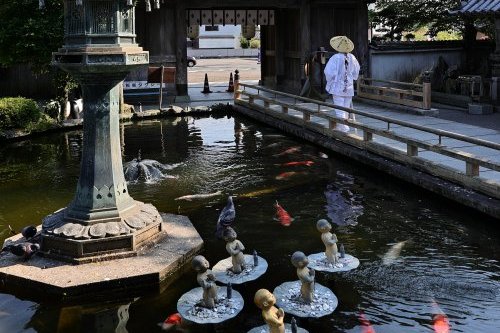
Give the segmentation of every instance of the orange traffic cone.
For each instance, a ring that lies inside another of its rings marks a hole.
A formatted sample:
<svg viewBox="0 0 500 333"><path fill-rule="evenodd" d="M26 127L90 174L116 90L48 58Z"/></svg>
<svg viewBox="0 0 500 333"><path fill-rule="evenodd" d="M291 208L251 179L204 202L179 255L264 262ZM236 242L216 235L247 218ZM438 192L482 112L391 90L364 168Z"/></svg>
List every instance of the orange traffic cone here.
<svg viewBox="0 0 500 333"><path fill-rule="evenodd" d="M204 88L202 92L203 93L205 94L212 93L212 91L210 91L208 79L208 76L206 72L204 82Z"/></svg>
<svg viewBox="0 0 500 333"><path fill-rule="evenodd" d="M232 93L234 93L234 88L233 75L231 71L230 75L228 89L225 91Z"/></svg>

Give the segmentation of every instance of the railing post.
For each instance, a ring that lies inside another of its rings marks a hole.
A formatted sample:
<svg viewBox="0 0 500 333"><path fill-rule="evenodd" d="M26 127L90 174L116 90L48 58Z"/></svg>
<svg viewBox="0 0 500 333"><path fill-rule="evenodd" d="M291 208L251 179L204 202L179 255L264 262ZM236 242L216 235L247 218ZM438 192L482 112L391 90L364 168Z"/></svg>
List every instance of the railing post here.
<svg viewBox="0 0 500 333"><path fill-rule="evenodd" d="M408 143L407 144L407 155L413 157L418 156L418 146Z"/></svg>
<svg viewBox="0 0 500 333"><path fill-rule="evenodd" d="M479 164L474 162L468 162L467 160L466 165L466 175L469 176L479 176Z"/></svg>
<svg viewBox="0 0 500 333"><path fill-rule="evenodd" d="M239 74L239 70L236 69L235 71L234 80L234 84L233 82L234 88L234 99L240 99L241 95L239 88L239 81L240 77Z"/></svg>
<svg viewBox="0 0 500 333"><path fill-rule="evenodd" d="M373 139L373 133L369 132L365 130L364 129L363 136L363 140L366 141L372 141Z"/></svg>
<svg viewBox="0 0 500 333"><path fill-rule="evenodd" d="M331 130L335 129L336 125L336 121L331 119L329 121L329 129L333 129Z"/></svg>
<svg viewBox="0 0 500 333"><path fill-rule="evenodd" d="M282 106L282 112L286 114L288 113L288 107L286 106Z"/></svg>
<svg viewBox="0 0 500 333"><path fill-rule="evenodd" d="M269 108L270 105L269 101L265 100L264 101L264 107Z"/></svg>
<svg viewBox="0 0 500 333"><path fill-rule="evenodd" d="M305 122L309 122L310 120L310 114L305 112L303 112L303 119Z"/></svg>
<svg viewBox="0 0 500 333"><path fill-rule="evenodd" d="M356 84L357 94L358 96L362 94L361 87L363 82L364 76L361 74L360 74L357 81L356 80Z"/></svg>
<svg viewBox="0 0 500 333"><path fill-rule="evenodd" d="M431 108L431 81L430 72L426 71L423 76L423 89L422 87L423 95L422 108L426 110L430 110Z"/></svg>

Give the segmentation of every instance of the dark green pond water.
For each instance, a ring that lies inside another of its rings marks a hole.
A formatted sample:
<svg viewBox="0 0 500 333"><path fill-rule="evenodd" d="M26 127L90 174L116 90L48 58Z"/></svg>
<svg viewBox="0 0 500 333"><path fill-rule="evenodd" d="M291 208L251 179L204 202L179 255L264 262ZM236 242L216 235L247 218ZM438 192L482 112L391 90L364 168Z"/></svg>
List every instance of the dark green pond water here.
<svg viewBox="0 0 500 333"><path fill-rule="evenodd" d="M219 326L192 327L189 332L244 332L263 323L252 296L258 288L272 289L283 282L297 279L290 261L291 254L298 249L308 254L324 250L314 224L322 217L343 225L333 228L347 251L361 260L361 265L351 272L332 274L317 273L317 281L333 290L339 299L339 306L333 314L319 319L300 320L298 324L312 332L372 332L362 325L362 318L367 318L375 332L434 332L432 315L441 310L447 315L452 332L500 332L500 232L494 222L385 175L246 119L226 118L181 118L124 125L122 129L124 162L132 160L141 148L143 158L154 159L166 164L182 164L169 172L177 179L165 179L153 184L129 184L129 190L135 199L152 203L161 211L188 215L205 241L205 255L212 265L227 256L224 242L215 239L214 232L219 211L225 204L226 196L190 202L173 200L181 195L221 191L234 196L237 214L235 227L247 249L257 249L270 265L267 273L259 280L235 287L245 298L245 307L238 317ZM39 224L43 217L69 203L76 187L83 133L76 131L0 146L0 241L5 239L9 223L16 230L28 224ZM49 302L37 303L0 293L0 333L29 332L160 332L157 324L176 311L176 301L185 292L196 286L194 273L188 273L162 293L127 299L127 295L120 295L118 302L62 306ZM295 219L290 227L284 227L274 220L273 203L277 200ZM388 256L392 245L404 241L400 255ZM312 166L282 166L290 161L314 161ZM129 314L114 324L109 314L124 313L128 305ZM294 147L295 153L283 154L285 150Z"/></svg>

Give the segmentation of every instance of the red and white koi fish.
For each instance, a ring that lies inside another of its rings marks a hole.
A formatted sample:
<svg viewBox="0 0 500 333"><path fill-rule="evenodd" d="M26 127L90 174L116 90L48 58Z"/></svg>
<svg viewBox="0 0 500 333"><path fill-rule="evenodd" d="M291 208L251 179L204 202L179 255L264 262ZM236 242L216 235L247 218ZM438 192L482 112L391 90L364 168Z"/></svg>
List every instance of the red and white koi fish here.
<svg viewBox="0 0 500 333"><path fill-rule="evenodd" d="M441 309L435 300L432 300L432 305L433 309L432 314L433 328L435 333L449 333L450 331L450 324L448 318L444 312Z"/></svg>
<svg viewBox="0 0 500 333"><path fill-rule="evenodd" d="M279 205L278 201L277 200L275 204L276 212L276 217L275 219L279 221L282 226L290 226L293 220L289 214L284 208Z"/></svg>
<svg viewBox="0 0 500 333"><path fill-rule="evenodd" d="M361 332L364 333L376 333L376 332L368 319L361 310L359 313L359 320L361 324Z"/></svg>
<svg viewBox="0 0 500 333"><path fill-rule="evenodd" d="M316 163L310 160L306 160L308 161L294 161L282 164L282 166L308 166L308 167Z"/></svg>
<svg viewBox="0 0 500 333"><path fill-rule="evenodd" d="M285 172L281 173L274 178L277 180L283 180L291 177L297 175L302 174L302 172L299 172L291 171L289 172Z"/></svg>
<svg viewBox="0 0 500 333"><path fill-rule="evenodd" d="M292 154L300 151L302 147L296 146L294 147L289 148L282 152L274 155L273 156L277 157L289 154Z"/></svg>
<svg viewBox="0 0 500 333"><path fill-rule="evenodd" d="M171 315L167 317L167 318L164 322L159 324L160 327L161 325L161 329L166 331L171 330L171 329L180 327L181 324L182 326L182 318L179 313L175 313Z"/></svg>

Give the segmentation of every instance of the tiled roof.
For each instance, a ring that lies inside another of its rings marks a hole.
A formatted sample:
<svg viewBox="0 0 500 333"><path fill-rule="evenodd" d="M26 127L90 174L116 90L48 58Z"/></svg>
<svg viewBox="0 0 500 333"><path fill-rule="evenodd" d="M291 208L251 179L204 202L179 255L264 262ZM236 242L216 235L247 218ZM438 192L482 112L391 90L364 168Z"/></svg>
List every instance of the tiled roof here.
<svg viewBox="0 0 500 333"><path fill-rule="evenodd" d="M500 0L471 0L467 1L463 1L460 9L452 11L452 13L473 14L497 13L500 13Z"/></svg>

